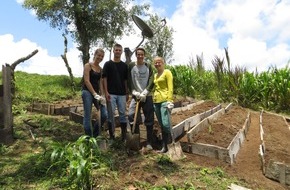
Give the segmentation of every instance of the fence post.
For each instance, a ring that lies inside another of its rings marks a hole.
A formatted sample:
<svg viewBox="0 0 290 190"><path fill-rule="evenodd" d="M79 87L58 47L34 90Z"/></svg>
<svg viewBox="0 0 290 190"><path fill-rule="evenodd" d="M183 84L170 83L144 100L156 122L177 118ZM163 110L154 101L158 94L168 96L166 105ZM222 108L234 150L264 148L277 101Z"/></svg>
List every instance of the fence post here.
<svg viewBox="0 0 290 190"><path fill-rule="evenodd" d="M1 94L0 101L0 115L1 119L0 120L0 143L7 144L8 144L12 143L14 139L13 136L13 124L12 103L12 94L11 90L12 84L11 85L12 80L11 76L12 72L10 67L7 64L6 66L2 65L2 81L3 85L1 85L1 90L0 96Z"/></svg>

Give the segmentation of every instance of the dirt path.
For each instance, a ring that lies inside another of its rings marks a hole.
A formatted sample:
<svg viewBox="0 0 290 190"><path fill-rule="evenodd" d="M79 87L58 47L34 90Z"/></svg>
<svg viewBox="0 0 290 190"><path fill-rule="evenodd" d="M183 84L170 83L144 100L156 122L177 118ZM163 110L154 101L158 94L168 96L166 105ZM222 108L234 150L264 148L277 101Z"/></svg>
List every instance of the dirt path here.
<svg viewBox="0 0 290 190"><path fill-rule="evenodd" d="M231 166L227 167L228 172L237 177L253 185L252 189L263 189L267 186L269 190L288 189L277 182L276 182L265 177L262 172L260 159L258 153L260 143L259 126L259 112L255 112L251 111L251 123L246 139L243 144L241 149L238 154L236 159L236 163Z"/></svg>

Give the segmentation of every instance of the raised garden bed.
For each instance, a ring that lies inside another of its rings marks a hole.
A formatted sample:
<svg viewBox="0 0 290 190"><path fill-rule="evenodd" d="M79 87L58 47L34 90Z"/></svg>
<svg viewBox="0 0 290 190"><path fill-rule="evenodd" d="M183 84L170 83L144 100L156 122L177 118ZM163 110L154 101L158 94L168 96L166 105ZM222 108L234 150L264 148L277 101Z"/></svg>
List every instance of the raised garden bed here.
<svg viewBox="0 0 290 190"><path fill-rule="evenodd" d="M200 102L193 103L181 108L176 108L172 110L171 121L172 119L173 133L174 139L178 139L179 137L183 135L194 126L203 119L211 115L223 107L221 105L211 101L198 101Z"/></svg>
<svg viewBox="0 0 290 190"><path fill-rule="evenodd" d="M70 120L71 120L77 123L82 124L83 124L83 106L81 105L82 106L78 106L72 107L70 109L69 116ZM92 110L92 123L93 125L96 121L98 117L99 112L97 110L93 105Z"/></svg>
<svg viewBox="0 0 290 190"><path fill-rule="evenodd" d="M260 118L260 134L261 142L259 154L261 157L262 170L265 176L270 179L277 181L284 185L290 185L290 140L289 142L290 136L290 128L288 123L290 119L280 115L274 114L267 112L261 111Z"/></svg>
<svg viewBox="0 0 290 190"><path fill-rule="evenodd" d="M79 106L83 103L79 100L75 101L68 100L68 101L63 100L65 101L50 103L42 103L34 102L28 107L28 111L40 113L48 115L69 115L70 113L71 108L78 106Z"/></svg>
<svg viewBox="0 0 290 190"><path fill-rule="evenodd" d="M187 133L180 141L185 152L201 155L209 157L213 157L224 161L228 163L233 164L235 160L237 154L242 144L246 137L246 134L250 125L250 113L245 109L241 107L237 106L233 106L230 103L226 108L222 108L210 116L207 117L197 124L191 129Z"/></svg>

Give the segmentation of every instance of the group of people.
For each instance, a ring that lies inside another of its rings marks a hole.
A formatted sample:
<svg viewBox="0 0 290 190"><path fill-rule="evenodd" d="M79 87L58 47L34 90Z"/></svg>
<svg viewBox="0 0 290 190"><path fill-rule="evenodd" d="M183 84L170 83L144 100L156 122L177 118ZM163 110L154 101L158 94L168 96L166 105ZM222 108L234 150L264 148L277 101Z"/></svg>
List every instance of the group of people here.
<svg viewBox="0 0 290 190"><path fill-rule="evenodd" d="M120 59L123 52L123 47L119 44L115 44L113 48L113 59L106 61L102 69L99 64L103 61L104 55L104 50L98 49L94 52L93 62L85 63L84 68L82 94L84 113L83 123L85 134L89 136L95 137L101 134L100 127L107 121L110 140L115 140L115 124L114 115L116 108L119 115L119 120L121 131L121 137L122 141L126 140L127 127L128 121L131 128L131 132L140 134L140 125L142 122L139 114L138 120L134 122L136 107L138 104L137 111L140 114L141 107L144 115L144 125L146 126L147 140L147 149L152 150L154 115L156 115L158 122L161 127L162 137L162 148L159 152L166 153L168 150L167 144L171 143L171 133L170 112L174 106L173 101L173 79L171 71L165 68L165 60L161 57L155 57L153 63L156 70L155 73L152 64L146 63L144 60L146 52L144 48L137 48L135 52L136 62L132 62L127 64ZM95 123L93 127L91 121L92 103L100 111L101 117L101 121ZM129 106L128 119L126 115L126 108L130 93L132 97ZM132 131L133 124L135 124L134 131Z"/></svg>

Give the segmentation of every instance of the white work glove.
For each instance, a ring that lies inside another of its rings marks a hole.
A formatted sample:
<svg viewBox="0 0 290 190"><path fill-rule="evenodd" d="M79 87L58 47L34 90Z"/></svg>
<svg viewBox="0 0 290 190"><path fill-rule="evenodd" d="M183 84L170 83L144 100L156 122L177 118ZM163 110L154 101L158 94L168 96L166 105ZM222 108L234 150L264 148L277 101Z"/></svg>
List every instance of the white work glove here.
<svg viewBox="0 0 290 190"><path fill-rule="evenodd" d="M146 88L140 95L140 101L145 102L146 101L146 97L149 92Z"/></svg>
<svg viewBox="0 0 290 190"><path fill-rule="evenodd" d="M105 106L106 104L106 98L102 96L101 97L99 101L101 102L99 103Z"/></svg>
<svg viewBox="0 0 290 190"><path fill-rule="evenodd" d="M95 92L94 97L95 99L99 101L100 101L101 97L101 96L96 93Z"/></svg>
<svg viewBox="0 0 290 190"><path fill-rule="evenodd" d="M174 107L174 104L171 102L167 102L167 108L169 109L170 113Z"/></svg>
<svg viewBox="0 0 290 190"><path fill-rule="evenodd" d="M138 99L140 99L140 94L141 96L140 92L139 92L135 90L133 90L132 95L133 95Z"/></svg>

